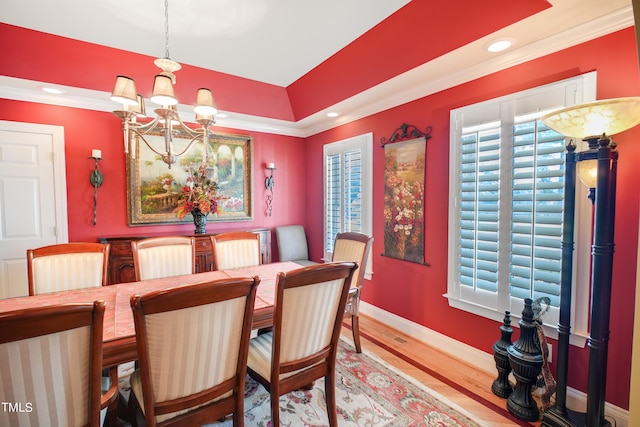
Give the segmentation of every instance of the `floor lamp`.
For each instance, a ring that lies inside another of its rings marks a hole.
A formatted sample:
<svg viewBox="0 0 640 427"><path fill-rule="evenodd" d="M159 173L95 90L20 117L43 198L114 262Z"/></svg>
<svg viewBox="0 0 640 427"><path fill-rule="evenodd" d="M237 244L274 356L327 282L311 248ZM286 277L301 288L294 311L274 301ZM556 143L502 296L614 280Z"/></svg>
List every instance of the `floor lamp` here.
<svg viewBox="0 0 640 427"><path fill-rule="evenodd" d="M570 138L581 139L589 143L589 150L576 152L576 147L571 141L567 147L565 175L565 198L560 299L560 315L558 327L558 354L556 404L543 417L542 426L580 426L597 427L610 425L604 416L611 294L611 283L613 267L615 207L618 152L615 143L608 137L640 124L640 96L597 101L568 108L545 115L541 120L549 127ZM566 398L571 310L571 293L576 174L590 189L590 197L595 206L591 267L591 304L587 398L587 414L579 414L566 409Z"/></svg>

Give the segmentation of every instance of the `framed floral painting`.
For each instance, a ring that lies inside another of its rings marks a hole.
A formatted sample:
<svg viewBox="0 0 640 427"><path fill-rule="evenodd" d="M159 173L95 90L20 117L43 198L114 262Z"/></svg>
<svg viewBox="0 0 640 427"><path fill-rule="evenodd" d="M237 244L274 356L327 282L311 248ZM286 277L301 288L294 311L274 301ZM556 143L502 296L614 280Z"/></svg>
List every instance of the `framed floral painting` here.
<svg viewBox="0 0 640 427"><path fill-rule="evenodd" d="M193 218L190 212L184 211L194 199L193 194L206 193L210 200L207 222L253 220L253 196L252 192L253 160L253 141L251 136L216 133L210 135L207 148L208 160L204 165L202 143L197 142L170 167L142 141L136 144L135 157L130 155L127 160L128 211L129 225L138 225L180 223L193 223ZM191 139L187 136L177 133L173 138L173 151L182 152L188 145ZM147 135L146 140L160 152L164 146L164 135Z"/></svg>
<svg viewBox="0 0 640 427"><path fill-rule="evenodd" d="M423 134L417 138L411 138L419 135L403 134L404 139L394 135L388 142L384 141L383 146L385 151L384 198L384 256L400 259L416 263L428 265L425 261L424 246L424 219L425 165L426 141L428 137Z"/></svg>

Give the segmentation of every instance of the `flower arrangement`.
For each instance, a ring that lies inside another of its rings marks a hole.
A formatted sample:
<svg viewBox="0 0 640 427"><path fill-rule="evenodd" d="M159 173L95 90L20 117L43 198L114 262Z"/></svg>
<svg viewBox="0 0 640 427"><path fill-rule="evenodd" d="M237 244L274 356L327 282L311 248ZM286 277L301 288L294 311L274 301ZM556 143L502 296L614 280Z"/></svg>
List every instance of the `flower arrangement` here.
<svg viewBox="0 0 640 427"><path fill-rule="evenodd" d="M206 163L202 163L196 170L192 170L187 178L185 186L181 188L178 200L178 205L173 212L177 214L180 219L183 219L186 214L196 209L206 215L211 212L217 213L219 208L218 201L218 195L219 187L218 183L211 178L211 169Z"/></svg>

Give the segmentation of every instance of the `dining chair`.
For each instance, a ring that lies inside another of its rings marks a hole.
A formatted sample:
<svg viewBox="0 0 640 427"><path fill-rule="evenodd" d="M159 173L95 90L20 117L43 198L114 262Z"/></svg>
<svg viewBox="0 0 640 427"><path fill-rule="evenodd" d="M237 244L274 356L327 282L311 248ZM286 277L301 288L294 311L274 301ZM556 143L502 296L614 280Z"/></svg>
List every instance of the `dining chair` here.
<svg viewBox="0 0 640 427"><path fill-rule="evenodd" d="M140 369L131 375L130 418L133 426L139 425L141 420L148 426L189 426L210 423L233 413L233 426L244 426L244 395L247 357L258 277L225 279L133 296L130 301L133 312Z"/></svg>
<svg viewBox="0 0 640 427"><path fill-rule="evenodd" d="M279 397L289 392L307 387L319 378L325 377L325 391L328 416L330 426L337 427L335 388L335 375L336 356L342 320L351 278L358 264L352 262L320 264L280 273L277 279L274 312L274 330L250 339L247 372L268 390L271 396L271 425L280 426Z"/></svg>
<svg viewBox="0 0 640 427"><path fill-rule="evenodd" d="M0 313L0 399L3 405L13 405L14 410L4 408L0 412L0 426L99 426L101 409L109 407L117 398L117 379L112 376L110 389L103 395L101 389L104 301L95 301L94 303L57 305Z"/></svg>
<svg viewBox="0 0 640 427"><path fill-rule="evenodd" d="M214 270L221 270L260 265L261 260L259 235L251 232L226 232L210 236L212 245Z"/></svg>
<svg viewBox="0 0 640 427"><path fill-rule="evenodd" d="M358 267L354 273L350 285L349 293L345 310L345 317L350 317L352 324L352 331L356 353L362 353L359 329L359 307L361 291L363 284L366 265L370 250L373 242L373 238L363 234L354 232L337 233L335 240L332 261L353 261L357 263Z"/></svg>
<svg viewBox="0 0 640 427"><path fill-rule="evenodd" d="M154 237L131 241L134 264L135 276L137 281L191 274L195 273L195 240L193 237L179 236L167 236L165 237Z"/></svg>
<svg viewBox="0 0 640 427"><path fill-rule="evenodd" d="M30 296L53 292L66 291L103 286L107 285L110 244L106 244L87 242L74 242L51 245L27 250L28 282ZM104 389L109 389L114 382L117 386L117 367L113 367L103 371ZM117 408L117 400L108 409L108 416L110 421L114 416Z"/></svg>
<svg viewBox="0 0 640 427"><path fill-rule="evenodd" d="M306 266L317 264L316 262L309 260L308 247L305 231L303 225L287 225L275 227L275 233L280 261L291 261Z"/></svg>
<svg viewBox="0 0 640 427"><path fill-rule="evenodd" d="M79 242L75 243L65 243L46 246L27 250L28 286L30 295L103 286L107 284L107 277L110 244L106 244L86 242Z"/></svg>

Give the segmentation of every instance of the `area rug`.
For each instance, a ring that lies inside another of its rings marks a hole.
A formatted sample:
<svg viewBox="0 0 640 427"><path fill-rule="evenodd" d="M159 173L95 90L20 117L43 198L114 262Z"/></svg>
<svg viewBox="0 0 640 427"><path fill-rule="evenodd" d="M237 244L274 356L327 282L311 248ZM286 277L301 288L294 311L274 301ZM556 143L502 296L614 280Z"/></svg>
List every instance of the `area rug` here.
<svg viewBox="0 0 640 427"><path fill-rule="evenodd" d="M481 426L482 422L457 405L412 378L385 364L374 355L365 353L357 354L351 344L341 340L341 344L337 358L337 371L336 396L339 426L387 426L392 427L425 426ZM328 425L324 389L324 379L315 382L313 390L292 392L280 398L281 425L293 427L316 427ZM245 426L272 427L270 412L270 396L262 386L248 376L245 391ZM233 426L230 418L223 422L210 424L207 427L222 427Z"/></svg>

